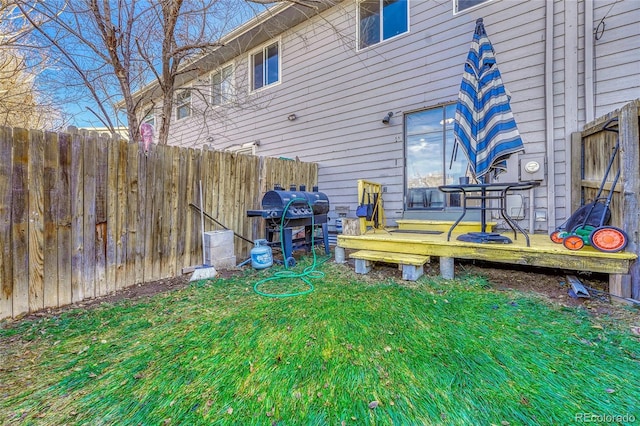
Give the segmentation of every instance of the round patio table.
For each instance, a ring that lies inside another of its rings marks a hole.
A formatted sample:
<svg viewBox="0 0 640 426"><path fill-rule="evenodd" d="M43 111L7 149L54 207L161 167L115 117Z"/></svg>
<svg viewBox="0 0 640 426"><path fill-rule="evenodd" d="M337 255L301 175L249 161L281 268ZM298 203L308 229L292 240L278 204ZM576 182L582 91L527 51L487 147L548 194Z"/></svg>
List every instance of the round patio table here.
<svg viewBox="0 0 640 426"><path fill-rule="evenodd" d="M506 203L506 197L508 192L527 190L531 189L540 185L540 182L534 181L527 181L525 182L495 183L475 183L439 186L438 189L445 193L456 193L461 194L462 213L450 228L447 235L447 241L449 241L452 232L470 210L481 210L481 232L476 232L459 235L457 239L462 241L482 243L500 243L507 244L512 242L508 237L492 232L486 232L486 210L496 210L500 211L501 216L514 232L514 239L517 239L517 231L524 235L527 247L531 246L528 233L515 222L507 212ZM498 206L488 206L487 200L498 200ZM476 201L480 200L480 206L468 205L468 201Z"/></svg>

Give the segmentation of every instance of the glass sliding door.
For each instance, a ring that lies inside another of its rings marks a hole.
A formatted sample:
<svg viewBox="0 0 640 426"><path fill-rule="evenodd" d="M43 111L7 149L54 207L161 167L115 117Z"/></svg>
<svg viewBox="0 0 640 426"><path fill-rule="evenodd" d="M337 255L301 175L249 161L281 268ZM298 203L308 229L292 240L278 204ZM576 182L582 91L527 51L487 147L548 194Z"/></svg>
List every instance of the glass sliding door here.
<svg viewBox="0 0 640 426"><path fill-rule="evenodd" d="M444 212L455 209L459 215L460 199L458 194L445 194L438 190L438 186L448 184L459 184L460 177L467 176L468 163L464 154L460 151L452 158L454 144L453 127L455 111L455 104L450 104L405 114L405 212L424 212L420 217L429 218L429 213Z"/></svg>

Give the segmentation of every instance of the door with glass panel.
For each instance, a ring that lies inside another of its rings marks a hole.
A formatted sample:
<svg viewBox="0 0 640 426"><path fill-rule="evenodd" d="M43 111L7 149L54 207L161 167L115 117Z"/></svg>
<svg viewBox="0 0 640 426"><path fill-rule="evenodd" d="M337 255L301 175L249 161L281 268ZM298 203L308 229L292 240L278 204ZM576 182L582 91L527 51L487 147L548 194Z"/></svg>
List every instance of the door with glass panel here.
<svg viewBox="0 0 640 426"><path fill-rule="evenodd" d="M438 186L449 184L458 184L461 177L468 177L468 161L461 151L452 157L454 144L453 127L455 112L455 104L450 104L405 114L405 194L404 217L420 219L441 219L445 220L459 216L461 207L459 194L445 194L438 190ZM476 219L471 211L465 219Z"/></svg>

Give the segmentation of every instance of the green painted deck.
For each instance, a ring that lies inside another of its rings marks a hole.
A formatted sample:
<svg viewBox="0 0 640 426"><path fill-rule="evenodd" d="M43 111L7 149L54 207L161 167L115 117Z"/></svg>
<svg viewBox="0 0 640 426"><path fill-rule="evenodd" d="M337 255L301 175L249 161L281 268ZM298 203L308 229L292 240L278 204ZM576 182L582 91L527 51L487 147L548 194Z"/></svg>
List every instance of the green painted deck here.
<svg viewBox="0 0 640 426"><path fill-rule="evenodd" d="M524 236L520 234L514 240L512 231L502 233L513 240L513 244L482 244L457 241L457 237L461 232L454 232L448 242L446 231L440 234L405 232L398 230L371 230L362 235L337 235L337 247L345 249L368 250L459 259L473 259L491 262L554 268L612 274L628 274L631 265L638 257L633 253L623 252L613 253L605 253L588 246L578 251L570 251L560 244L553 243L547 235L538 234L530 235L531 245L527 248Z"/></svg>

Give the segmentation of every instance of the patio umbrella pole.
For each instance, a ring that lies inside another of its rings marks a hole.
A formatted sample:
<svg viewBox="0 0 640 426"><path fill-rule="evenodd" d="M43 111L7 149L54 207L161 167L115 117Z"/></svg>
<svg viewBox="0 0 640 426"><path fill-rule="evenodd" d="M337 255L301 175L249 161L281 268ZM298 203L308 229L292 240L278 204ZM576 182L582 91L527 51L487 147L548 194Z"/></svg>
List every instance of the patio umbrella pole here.
<svg viewBox="0 0 640 426"><path fill-rule="evenodd" d="M458 240L479 243L512 243L510 239L497 233L486 232L486 223L487 197L487 193L492 191L486 177L491 174L496 175L506 169L506 160L511 154L525 150L510 107L510 101L497 66L494 50L484 28L483 19L479 18L476 22L473 38L467 58L458 97L454 123L455 146L451 161L460 147L467 158L474 177L479 184L475 188L480 194L481 220L481 232L473 232L458 236Z"/></svg>

